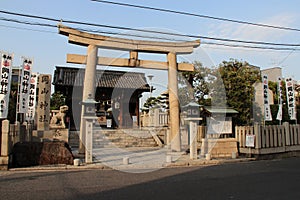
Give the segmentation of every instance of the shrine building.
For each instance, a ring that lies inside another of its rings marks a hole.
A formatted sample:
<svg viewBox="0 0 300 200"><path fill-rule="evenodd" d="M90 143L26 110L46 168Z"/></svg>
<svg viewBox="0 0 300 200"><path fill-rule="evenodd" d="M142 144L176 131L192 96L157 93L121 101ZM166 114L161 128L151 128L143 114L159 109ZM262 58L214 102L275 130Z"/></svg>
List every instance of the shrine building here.
<svg viewBox="0 0 300 200"><path fill-rule="evenodd" d="M96 107L96 111L98 118L96 125L106 127L108 118L112 120L111 128L131 128L139 125L139 99L144 92L150 92L150 87L147 81L144 73L107 70L96 70L95 88L95 100L100 103ZM75 127L75 122L76 120L80 121L81 113L81 107L80 102L82 101L85 72L85 68L79 68L56 66L53 78L54 91L63 94L66 98L66 105L69 106L70 128L74 130L75 128L79 129L79 127Z"/></svg>

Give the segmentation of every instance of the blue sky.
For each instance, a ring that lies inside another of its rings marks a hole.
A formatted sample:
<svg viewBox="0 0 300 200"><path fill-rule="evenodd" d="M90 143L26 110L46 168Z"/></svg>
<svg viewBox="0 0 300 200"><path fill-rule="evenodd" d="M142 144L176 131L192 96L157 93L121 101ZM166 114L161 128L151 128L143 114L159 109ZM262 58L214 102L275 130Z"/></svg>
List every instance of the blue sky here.
<svg viewBox="0 0 300 200"><path fill-rule="evenodd" d="M234 39L260 41L278 43L300 43L300 32L279 30L232 23L160 12L92 2L88 0L55 0L51 1L33 0L1 0L1 10L42 16L60 19L81 21L102 24L147 29L161 30L185 34ZM225 1L209 0L188 0L184 1L166 0L154 0L150 1L142 0L117 0L123 2L167 9L176 10L200 14L273 25L300 28L300 15L299 11L300 1L294 0L274 0L265 1L257 0L247 1L229 0ZM56 65L66 66L66 53L86 53L86 47L79 47L69 44L66 37L58 34L57 29L17 24L0 20L0 50L14 53L14 65L20 65L22 56L30 57L34 59L33 71L43 73L52 73ZM232 58L245 61L264 69L280 65L283 69L283 76L291 76L300 81L299 51L288 51L254 50L207 45L202 45L190 56L185 56L178 58L190 61L197 60L209 67L217 65L222 61ZM153 84L164 85L166 73L161 71L143 71L147 74L154 74ZM28 21L38 21L33 19L29 19L7 15L0 13L0 18L10 18ZM120 52L115 53L100 51L100 54L110 54L116 56L123 56ZM165 59L163 56L156 59Z"/></svg>

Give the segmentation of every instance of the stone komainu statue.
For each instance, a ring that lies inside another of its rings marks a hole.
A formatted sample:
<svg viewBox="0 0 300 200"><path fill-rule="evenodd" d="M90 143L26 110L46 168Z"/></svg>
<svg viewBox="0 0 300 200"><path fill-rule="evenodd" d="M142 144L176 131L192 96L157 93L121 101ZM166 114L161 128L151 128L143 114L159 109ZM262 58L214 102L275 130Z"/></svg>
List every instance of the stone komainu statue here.
<svg viewBox="0 0 300 200"><path fill-rule="evenodd" d="M66 128L65 121L66 112L68 111L68 106L66 105L62 105L64 106L60 106L59 112L53 115L50 122L50 128L51 126L53 127Z"/></svg>

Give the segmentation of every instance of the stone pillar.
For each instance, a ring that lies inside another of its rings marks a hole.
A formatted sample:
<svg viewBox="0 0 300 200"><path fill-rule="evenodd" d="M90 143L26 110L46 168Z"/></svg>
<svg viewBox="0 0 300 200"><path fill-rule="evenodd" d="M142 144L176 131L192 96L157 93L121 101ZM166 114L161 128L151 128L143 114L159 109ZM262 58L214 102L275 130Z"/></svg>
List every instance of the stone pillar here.
<svg viewBox="0 0 300 200"><path fill-rule="evenodd" d="M258 149L262 148L261 143L261 130L260 125L259 123L255 123L254 126L255 142L255 148ZM242 138L243 140L245 139L243 138Z"/></svg>
<svg viewBox="0 0 300 200"><path fill-rule="evenodd" d="M9 120L3 120L2 123L2 129L1 146L1 156L8 156L9 154L9 133L10 125Z"/></svg>
<svg viewBox="0 0 300 200"><path fill-rule="evenodd" d="M40 131L47 131L49 130L50 114L50 107L51 87L51 75L45 74L41 74L39 77L39 86L38 84L39 92L38 97L37 116L37 130Z"/></svg>
<svg viewBox="0 0 300 200"><path fill-rule="evenodd" d="M90 94L93 99L95 98L95 85L96 71L97 61L98 47L94 45L89 45L87 49L87 62L85 71L85 75L83 89L83 96L82 100L85 101L88 97ZM79 151L80 155L85 153L85 149L84 145L85 141L85 124L83 118L83 107L82 105L81 117L79 141Z"/></svg>
<svg viewBox="0 0 300 200"><path fill-rule="evenodd" d="M181 149L180 127L179 120L180 120L179 115L179 107L178 94L177 65L176 54L171 52L167 54L167 58L169 66L168 73L168 82L169 100L170 120L170 128L171 150L179 152Z"/></svg>
<svg viewBox="0 0 300 200"><path fill-rule="evenodd" d="M85 153L85 160L87 164L92 163L93 163L92 157L93 151L93 120L88 119L90 120L85 120L85 132L86 136Z"/></svg>
<svg viewBox="0 0 300 200"><path fill-rule="evenodd" d="M291 145L291 142L290 138L291 140L290 133L290 127L288 122L284 122L282 125L284 126L285 134L283 137L285 137L285 140L282 141L286 141L283 143L283 146L287 146Z"/></svg>
<svg viewBox="0 0 300 200"><path fill-rule="evenodd" d="M203 138L202 140L201 147L201 151L200 156L203 157L208 153L208 139L207 138Z"/></svg>
<svg viewBox="0 0 300 200"><path fill-rule="evenodd" d="M197 159L197 122L195 121L190 121L189 125L190 133L190 138L189 136L190 142L189 140L190 148L190 159Z"/></svg>

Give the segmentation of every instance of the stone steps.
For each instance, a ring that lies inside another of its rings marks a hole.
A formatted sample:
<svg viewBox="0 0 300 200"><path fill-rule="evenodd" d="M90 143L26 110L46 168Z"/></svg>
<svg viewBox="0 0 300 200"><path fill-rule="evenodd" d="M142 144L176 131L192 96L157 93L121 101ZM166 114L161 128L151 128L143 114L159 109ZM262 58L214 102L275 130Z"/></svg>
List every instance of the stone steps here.
<svg viewBox="0 0 300 200"><path fill-rule="evenodd" d="M149 131L145 131L130 129L125 129L123 130L95 130L93 136L93 142L95 149L97 146L102 147L114 146L121 147L153 147L157 146L157 144Z"/></svg>
<svg viewBox="0 0 300 200"><path fill-rule="evenodd" d="M144 130L125 129L121 130L111 130L99 129L95 129L93 133L93 148L113 147L115 146L124 148L125 147L154 147L158 146L157 143L151 134L150 131ZM79 131L75 131L77 132L70 132L69 145L73 148L78 148L79 140Z"/></svg>

